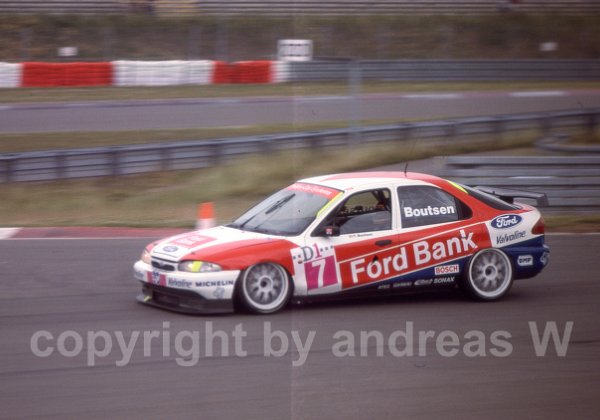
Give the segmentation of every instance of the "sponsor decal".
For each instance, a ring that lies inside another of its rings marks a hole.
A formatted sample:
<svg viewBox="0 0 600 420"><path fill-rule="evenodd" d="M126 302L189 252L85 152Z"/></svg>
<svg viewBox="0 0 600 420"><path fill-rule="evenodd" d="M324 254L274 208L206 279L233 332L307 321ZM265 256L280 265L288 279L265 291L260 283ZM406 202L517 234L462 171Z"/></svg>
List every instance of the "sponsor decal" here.
<svg viewBox="0 0 600 420"><path fill-rule="evenodd" d="M398 288L403 288L412 286L412 282L408 281L404 281L406 282L400 282L394 283L392 287L395 289Z"/></svg>
<svg viewBox="0 0 600 420"><path fill-rule="evenodd" d="M434 280L432 279L422 279L414 281L414 286L425 286L432 285Z"/></svg>
<svg viewBox="0 0 600 420"><path fill-rule="evenodd" d="M171 242L172 244L184 247L190 249L195 248L199 246L215 240L217 239L210 237L202 235L194 234L190 234L192 235L187 235L181 238L179 238ZM169 252L175 252L173 251L166 251Z"/></svg>
<svg viewBox="0 0 600 420"><path fill-rule="evenodd" d="M455 278L453 277L440 277L434 279L433 284L452 284L455 282Z"/></svg>
<svg viewBox="0 0 600 420"><path fill-rule="evenodd" d="M339 190L334 189L318 185L305 183L295 183L287 188L287 190L300 191L323 196L329 199L333 198L337 195L341 193Z"/></svg>
<svg viewBox="0 0 600 420"><path fill-rule="evenodd" d="M334 248L333 246L320 246L316 243L311 246L306 246L292 249L291 253L294 264L295 277L306 279L307 289L309 291L339 284L339 278L337 270L337 263Z"/></svg>
<svg viewBox="0 0 600 420"><path fill-rule="evenodd" d="M158 284L160 281L160 273L156 271L153 271L152 274L152 281L154 284Z"/></svg>
<svg viewBox="0 0 600 420"><path fill-rule="evenodd" d="M176 252L179 248L176 246L169 245L164 247L161 249L165 252L170 253Z"/></svg>
<svg viewBox="0 0 600 420"><path fill-rule="evenodd" d="M511 228L518 225L524 219L520 215L514 214L508 214L506 215L498 216L491 221L491 226L496 229L506 229Z"/></svg>
<svg viewBox="0 0 600 420"><path fill-rule="evenodd" d="M520 266L533 266L534 260L533 256L531 255L519 255L517 259L517 264Z"/></svg>
<svg viewBox="0 0 600 420"><path fill-rule="evenodd" d="M379 290L387 290L391 288L391 285L389 284L382 284L384 285L380 285L376 288Z"/></svg>
<svg viewBox="0 0 600 420"><path fill-rule="evenodd" d="M222 287L217 287L213 293L213 296L217 299L221 299L223 298L225 293L225 289Z"/></svg>
<svg viewBox="0 0 600 420"><path fill-rule="evenodd" d="M452 284L455 282L455 278L446 276L446 277L433 278L416 280L413 284L416 286L422 286L439 285Z"/></svg>
<svg viewBox="0 0 600 420"><path fill-rule="evenodd" d="M432 238L396 248L392 248L381 252L370 258L364 257L344 262L340 268L345 288L383 280L421 269L431 265L451 259L455 259L470 254L478 248L473 238L474 232L461 229L456 236L443 240Z"/></svg>
<svg viewBox="0 0 600 420"><path fill-rule="evenodd" d="M359 233L347 235L349 239L361 238L370 237L374 236L374 234L369 232L365 233Z"/></svg>
<svg viewBox="0 0 600 420"><path fill-rule="evenodd" d="M451 264L453 265L449 265L439 266L435 267L435 274L436 276L441 275L454 274L459 273L460 269L458 264Z"/></svg>
<svg viewBox="0 0 600 420"><path fill-rule="evenodd" d="M353 283L357 284L370 282L385 278L394 273L400 273L408 269L408 260L406 247L402 247L391 255L386 255L382 253L382 257L376 256L368 264L365 258L358 259L351 262L350 265Z"/></svg>
<svg viewBox="0 0 600 420"><path fill-rule="evenodd" d="M187 280L175 278L173 277L167 277L167 285L171 287L182 288L188 288L188 289L192 287L192 282Z"/></svg>
<svg viewBox="0 0 600 420"><path fill-rule="evenodd" d="M517 230L512 233L508 234L508 233L502 235L496 236L496 245L498 245L507 244L521 239L525 237L526 235L526 231L521 231Z"/></svg>
<svg viewBox="0 0 600 420"><path fill-rule="evenodd" d="M194 283L196 287L214 287L233 286L234 284L234 280L206 280L204 281L195 281L195 283Z"/></svg>
<svg viewBox="0 0 600 420"><path fill-rule="evenodd" d="M147 272L147 276L146 280L148 283L152 283L156 285L165 285L165 276L159 272L155 270L151 272Z"/></svg>
<svg viewBox="0 0 600 420"><path fill-rule="evenodd" d="M446 258L461 255L477 249L477 246L473 240L473 232L469 232L468 236L462 228L459 237L454 237L444 241L436 241L432 243L428 241L421 241L413 244L413 250L414 252L416 265L424 265L434 261L442 260Z"/></svg>
<svg viewBox="0 0 600 420"><path fill-rule="evenodd" d="M432 216L451 214L456 214L456 209L452 206L433 207L429 205L428 207L422 208L403 207L404 217L409 218L413 217Z"/></svg>

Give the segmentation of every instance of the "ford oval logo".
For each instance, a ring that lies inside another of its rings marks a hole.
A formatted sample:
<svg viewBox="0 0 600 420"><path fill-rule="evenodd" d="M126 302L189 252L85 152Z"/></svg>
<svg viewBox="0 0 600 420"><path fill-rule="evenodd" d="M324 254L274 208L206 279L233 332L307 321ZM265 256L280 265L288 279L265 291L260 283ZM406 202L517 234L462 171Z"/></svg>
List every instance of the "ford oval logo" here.
<svg viewBox="0 0 600 420"><path fill-rule="evenodd" d="M178 249L178 247L176 246L165 246L163 249L164 252L172 253L177 251Z"/></svg>
<svg viewBox="0 0 600 420"><path fill-rule="evenodd" d="M492 227L498 229L506 229L511 228L517 225L522 221L522 217L518 215L514 214L509 214L500 216L494 218L491 222Z"/></svg>

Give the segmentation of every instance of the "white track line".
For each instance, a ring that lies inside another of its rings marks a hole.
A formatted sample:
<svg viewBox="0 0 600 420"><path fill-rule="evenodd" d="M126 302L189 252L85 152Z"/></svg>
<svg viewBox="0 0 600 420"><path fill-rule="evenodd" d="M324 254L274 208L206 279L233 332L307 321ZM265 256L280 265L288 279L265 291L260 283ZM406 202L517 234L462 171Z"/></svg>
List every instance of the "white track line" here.
<svg viewBox="0 0 600 420"><path fill-rule="evenodd" d="M531 97L535 98L544 97L555 97L566 96L568 92L562 91L525 91L521 92L509 92L509 96L518 98L523 97Z"/></svg>
<svg viewBox="0 0 600 420"><path fill-rule="evenodd" d="M455 93L422 93L420 94L408 94L402 95L402 98L409 99L460 99L465 97L465 94Z"/></svg>

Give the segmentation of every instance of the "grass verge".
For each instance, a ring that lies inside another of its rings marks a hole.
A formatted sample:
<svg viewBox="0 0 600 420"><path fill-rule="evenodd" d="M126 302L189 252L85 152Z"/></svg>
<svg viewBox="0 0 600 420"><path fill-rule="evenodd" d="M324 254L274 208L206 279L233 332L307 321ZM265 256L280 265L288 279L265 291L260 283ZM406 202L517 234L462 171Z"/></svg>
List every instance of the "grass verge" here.
<svg viewBox="0 0 600 420"><path fill-rule="evenodd" d="M569 138L568 144L577 145L593 145L597 146L600 145L600 130L595 130L597 131L592 134L588 132L584 133L578 133Z"/></svg>
<svg viewBox="0 0 600 420"><path fill-rule="evenodd" d="M545 216L544 218L548 232L573 232L577 233L600 232L600 215L590 214L592 215L565 215Z"/></svg>

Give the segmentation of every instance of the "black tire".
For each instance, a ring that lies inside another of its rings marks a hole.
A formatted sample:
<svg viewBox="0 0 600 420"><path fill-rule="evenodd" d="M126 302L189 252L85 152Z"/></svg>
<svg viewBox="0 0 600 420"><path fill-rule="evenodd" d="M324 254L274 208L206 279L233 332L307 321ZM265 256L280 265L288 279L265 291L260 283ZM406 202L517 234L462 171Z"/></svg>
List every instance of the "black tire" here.
<svg viewBox="0 0 600 420"><path fill-rule="evenodd" d="M289 301L292 294L292 286L290 278L286 270L280 265L273 263L259 263L248 268L242 273L239 285L236 290L238 299L249 312L260 314L268 314L276 312L285 306Z"/></svg>
<svg viewBox="0 0 600 420"><path fill-rule="evenodd" d="M477 300L484 301L495 301L500 299L507 294L513 283L513 271L511 261L502 250L491 248L481 250L474 255L469 262L461 280L462 289L471 297Z"/></svg>

